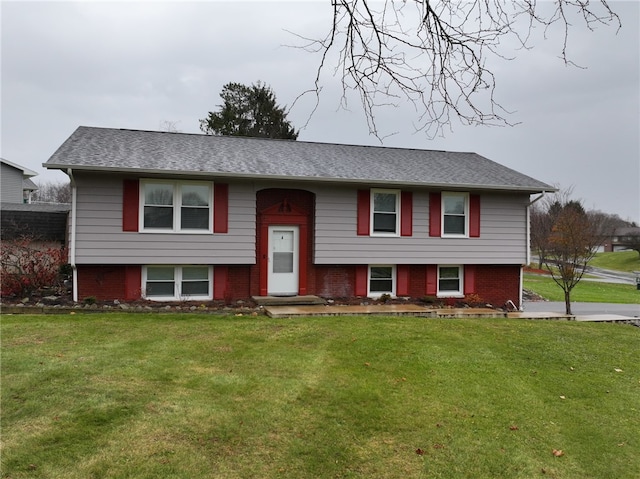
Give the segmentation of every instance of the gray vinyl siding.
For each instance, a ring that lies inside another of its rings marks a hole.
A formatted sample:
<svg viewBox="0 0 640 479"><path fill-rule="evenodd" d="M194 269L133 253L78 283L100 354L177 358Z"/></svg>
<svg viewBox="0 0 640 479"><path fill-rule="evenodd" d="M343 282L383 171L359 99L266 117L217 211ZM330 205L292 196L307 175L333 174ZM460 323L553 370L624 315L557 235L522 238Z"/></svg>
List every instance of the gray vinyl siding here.
<svg viewBox="0 0 640 479"><path fill-rule="evenodd" d="M335 188L317 191L314 262L319 264L523 264L526 260L527 247L526 238L526 206L529 200L528 194L481 193L481 233L479 238L449 238L429 237L429 190L413 190L413 234L409 237L390 237L360 236L356 235L357 215L357 189Z"/></svg>
<svg viewBox="0 0 640 479"><path fill-rule="evenodd" d="M251 184L229 184L229 229L227 234L178 234L127 232L122 231L122 188L123 182L121 177L76 175L77 199L76 264L255 264L255 195Z"/></svg>
<svg viewBox="0 0 640 479"><path fill-rule="evenodd" d="M20 170L4 163L1 163L0 178L1 176L1 201L9 203L23 203L23 171Z"/></svg>
<svg viewBox="0 0 640 479"><path fill-rule="evenodd" d="M316 214L314 219L313 262L320 264L524 264L527 254L526 231L526 206L529 200L529 194L509 193L481 193L481 233L479 238L429 238L429 189L413 189L413 234L409 237L357 236L357 187L328 187L316 184L303 187L315 194ZM256 264L256 192L264 188L294 188L302 185L283 182L229 182L229 232L225 234L178 234L122 232L122 176L80 174L76 175L77 203L76 264Z"/></svg>

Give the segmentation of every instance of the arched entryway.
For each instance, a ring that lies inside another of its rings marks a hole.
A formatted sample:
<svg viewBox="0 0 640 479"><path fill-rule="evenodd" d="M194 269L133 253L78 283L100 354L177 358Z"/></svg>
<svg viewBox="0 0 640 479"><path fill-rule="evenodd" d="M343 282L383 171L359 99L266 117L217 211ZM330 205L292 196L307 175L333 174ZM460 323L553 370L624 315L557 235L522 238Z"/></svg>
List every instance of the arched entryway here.
<svg viewBox="0 0 640 479"><path fill-rule="evenodd" d="M260 296L273 295L308 295L309 271L315 195L307 191L295 189L265 189L257 192L257 251L259 278L259 292Z"/></svg>

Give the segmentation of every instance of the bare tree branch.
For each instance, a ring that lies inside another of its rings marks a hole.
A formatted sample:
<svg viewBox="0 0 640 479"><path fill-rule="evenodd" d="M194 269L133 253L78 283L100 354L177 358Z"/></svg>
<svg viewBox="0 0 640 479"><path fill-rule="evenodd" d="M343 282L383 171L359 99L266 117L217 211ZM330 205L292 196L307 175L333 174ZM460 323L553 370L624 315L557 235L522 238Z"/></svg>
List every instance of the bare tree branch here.
<svg viewBox="0 0 640 479"><path fill-rule="evenodd" d="M509 112L495 99L496 77L487 67L487 59L492 56L510 60L501 44L506 40L515 40L519 48L529 49L533 30L541 26L546 35L548 30L557 25L564 31L559 56L565 63L573 65L567 54L570 30L574 28L573 19L592 31L598 25L621 26L620 20L605 0L555 0L550 11L542 8L537 0L517 0L505 2L490 0L475 0L467 2L456 0L386 0L380 3L369 0L332 0L333 20L327 35L321 39L295 35L305 43L298 47L321 55L316 75L314 88L302 94L315 93L317 108L321 91L321 74L334 60L333 75L340 77L343 93L340 106L347 108L347 92L354 90L358 92L370 132L381 139L375 115L379 108L409 102L414 105L418 118L415 128L433 138L455 119L466 125L511 125L508 118Z"/></svg>

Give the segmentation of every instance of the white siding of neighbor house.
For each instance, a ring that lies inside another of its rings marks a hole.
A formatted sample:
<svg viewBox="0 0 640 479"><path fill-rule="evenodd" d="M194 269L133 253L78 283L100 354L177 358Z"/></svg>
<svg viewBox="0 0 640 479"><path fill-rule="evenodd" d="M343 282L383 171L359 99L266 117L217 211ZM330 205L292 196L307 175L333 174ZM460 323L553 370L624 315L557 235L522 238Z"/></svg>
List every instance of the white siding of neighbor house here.
<svg viewBox="0 0 640 479"><path fill-rule="evenodd" d="M8 165L2 162L0 168L1 168L0 172L1 182L0 186L1 190L1 201L8 203L23 203L23 171L10 165Z"/></svg>
<svg viewBox="0 0 640 479"><path fill-rule="evenodd" d="M126 232L122 231L123 189L123 178L109 175L96 176L76 173L77 199L76 264L255 264L255 194L251 185L230 183L229 188L229 229L227 234L177 234Z"/></svg>
<svg viewBox="0 0 640 479"><path fill-rule="evenodd" d="M481 193L480 238L449 238L429 237L429 190L413 190L413 234L409 237L390 237L358 236L356 232L357 210L357 192L355 188L334 188L330 189L317 189L316 194L315 241L314 262L320 264L522 264L526 261L527 248L526 237L526 206L529 200L529 195L490 193Z"/></svg>

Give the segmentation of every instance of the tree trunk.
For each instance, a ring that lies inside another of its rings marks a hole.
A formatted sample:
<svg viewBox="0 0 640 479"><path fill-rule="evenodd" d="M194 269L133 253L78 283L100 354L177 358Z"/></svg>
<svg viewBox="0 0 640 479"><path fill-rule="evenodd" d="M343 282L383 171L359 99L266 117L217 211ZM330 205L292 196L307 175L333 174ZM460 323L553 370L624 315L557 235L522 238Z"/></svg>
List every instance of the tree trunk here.
<svg viewBox="0 0 640 479"><path fill-rule="evenodd" d="M568 315L572 315L571 307L570 292L571 291L565 291L564 294L565 302L565 306L566 314Z"/></svg>

